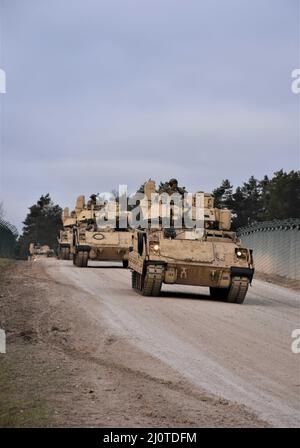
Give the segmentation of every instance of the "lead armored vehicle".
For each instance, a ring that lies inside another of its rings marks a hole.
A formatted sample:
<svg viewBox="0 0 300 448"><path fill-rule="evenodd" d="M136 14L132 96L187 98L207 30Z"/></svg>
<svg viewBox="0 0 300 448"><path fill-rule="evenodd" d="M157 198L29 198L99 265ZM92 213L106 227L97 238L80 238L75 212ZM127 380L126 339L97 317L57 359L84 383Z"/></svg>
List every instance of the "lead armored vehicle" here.
<svg viewBox="0 0 300 448"><path fill-rule="evenodd" d="M168 284L192 285L209 287L211 296L216 299L234 303L243 303L254 272L252 251L242 246L235 232L230 231L231 221L231 215L229 210L218 209L214 207L214 199L212 195L204 193L204 220L202 229L171 226L166 228L161 225L157 228L143 228L135 230L129 256L129 264L132 274L132 288L144 296L159 296L163 283ZM151 194L156 191L155 182L151 180L144 185L144 190L148 200L148 206L151 206ZM177 180L173 179L168 183L164 184L164 190L170 195L174 190L183 195L183 189L177 188Z"/></svg>

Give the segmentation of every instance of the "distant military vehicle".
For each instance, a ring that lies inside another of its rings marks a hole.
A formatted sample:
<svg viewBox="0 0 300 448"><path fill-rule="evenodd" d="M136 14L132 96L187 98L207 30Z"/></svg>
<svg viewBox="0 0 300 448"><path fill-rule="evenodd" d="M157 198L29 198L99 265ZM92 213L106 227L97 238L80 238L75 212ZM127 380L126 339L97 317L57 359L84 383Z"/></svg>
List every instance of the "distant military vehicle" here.
<svg viewBox="0 0 300 448"><path fill-rule="evenodd" d="M36 260L40 258L52 257L55 255L54 250L50 249L51 248L47 245L43 245L32 243L30 243L29 248L29 255L28 260L32 261Z"/></svg>
<svg viewBox="0 0 300 448"><path fill-rule="evenodd" d="M76 224L76 216L75 211L69 213L69 209L66 207L63 212L63 230L61 230L58 239L59 247L58 258L62 260L70 260L71 255L73 251L73 228Z"/></svg>
<svg viewBox="0 0 300 448"><path fill-rule="evenodd" d="M74 248L73 263L79 267L86 267L88 264L88 260L97 261L121 261L126 269L128 262L129 246L131 245L132 233L128 228L124 229L112 228L108 226L99 228L97 224L97 215L101 210L102 206L98 205L96 195L91 195L90 199L86 205L84 196L78 197L76 210L77 224L73 231L73 240Z"/></svg>
<svg viewBox="0 0 300 448"><path fill-rule="evenodd" d="M235 303L243 303L254 272L252 251L242 246L235 233L230 231L231 223L231 215L229 210L214 208L214 199L212 195L204 193L204 222L203 229L182 227L178 228L174 224L167 228L150 228L136 229L134 233L133 242L129 255L129 266L132 272L132 287L141 294L147 296L159 296L161 289L162 283L171 284L192 285L209 287L211 296L217 299ZM175 192L182 194L185 190L178 187L177 181L173 178L169 183L163 184L159 192L166 192L170 195ZM151 180L145 184L145 193L151 206L151 193L156 191L155 182Z"/></svg>

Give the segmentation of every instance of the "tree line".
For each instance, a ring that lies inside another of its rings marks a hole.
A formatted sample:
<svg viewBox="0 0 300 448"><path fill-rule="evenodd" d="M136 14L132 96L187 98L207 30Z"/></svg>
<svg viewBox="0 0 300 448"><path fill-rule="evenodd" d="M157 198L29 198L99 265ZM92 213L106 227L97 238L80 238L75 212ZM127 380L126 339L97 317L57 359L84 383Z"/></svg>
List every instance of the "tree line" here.
<svg viewBox="0 0 300 448"><path fill-rule="evenodd" d="M281 170L274 173L272 178L265 176L259 180L252 176L240 186L234 189L229 179L223 180L220 186L213 191L215 199L215 206L217 207L230 209L233 214L233 219L232 226L234 229L257 222L277 219L296 218L300 218L300 171L295 171L285 172Z"/></svg>

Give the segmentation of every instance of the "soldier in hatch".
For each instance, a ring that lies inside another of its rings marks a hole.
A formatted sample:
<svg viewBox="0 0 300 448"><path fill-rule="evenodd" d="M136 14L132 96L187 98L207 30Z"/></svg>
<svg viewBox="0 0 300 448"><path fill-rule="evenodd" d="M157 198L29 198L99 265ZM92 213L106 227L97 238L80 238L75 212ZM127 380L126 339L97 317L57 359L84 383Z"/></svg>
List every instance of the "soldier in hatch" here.
<svg viewBox="0 0 300 448"><path fill-rule="evenodd" d="M179 193L179 194L183 195L187 192L185 188L186 187L180 187L179 188L177 179L173 178L168 182L162 183L161 183L159 187L159 193L167 193L170 195L171 195L175 193Z"/></svg>
<svg viewBox="0 0 300 448"><path fill-rule="evenodd" d="M91 209L93 205L95 207L97 204L97 196L96 194L92 194L90 197L90 199L87 204L87 208L90 209Z"/></svg>

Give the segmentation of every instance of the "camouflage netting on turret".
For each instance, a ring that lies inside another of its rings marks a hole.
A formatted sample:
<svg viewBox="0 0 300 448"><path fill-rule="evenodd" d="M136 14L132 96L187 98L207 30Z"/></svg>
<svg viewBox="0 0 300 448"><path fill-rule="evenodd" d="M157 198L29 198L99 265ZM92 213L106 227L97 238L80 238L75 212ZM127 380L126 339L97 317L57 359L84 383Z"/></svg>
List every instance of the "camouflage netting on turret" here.
<svg viewBox="0 0 300 448"><path fill-rule="evenodd" d="M9 223L1 219L0 220L0 257L5 257L9 258L14 257L15 251L16 240L18 235L17 229Z"/></svg>

